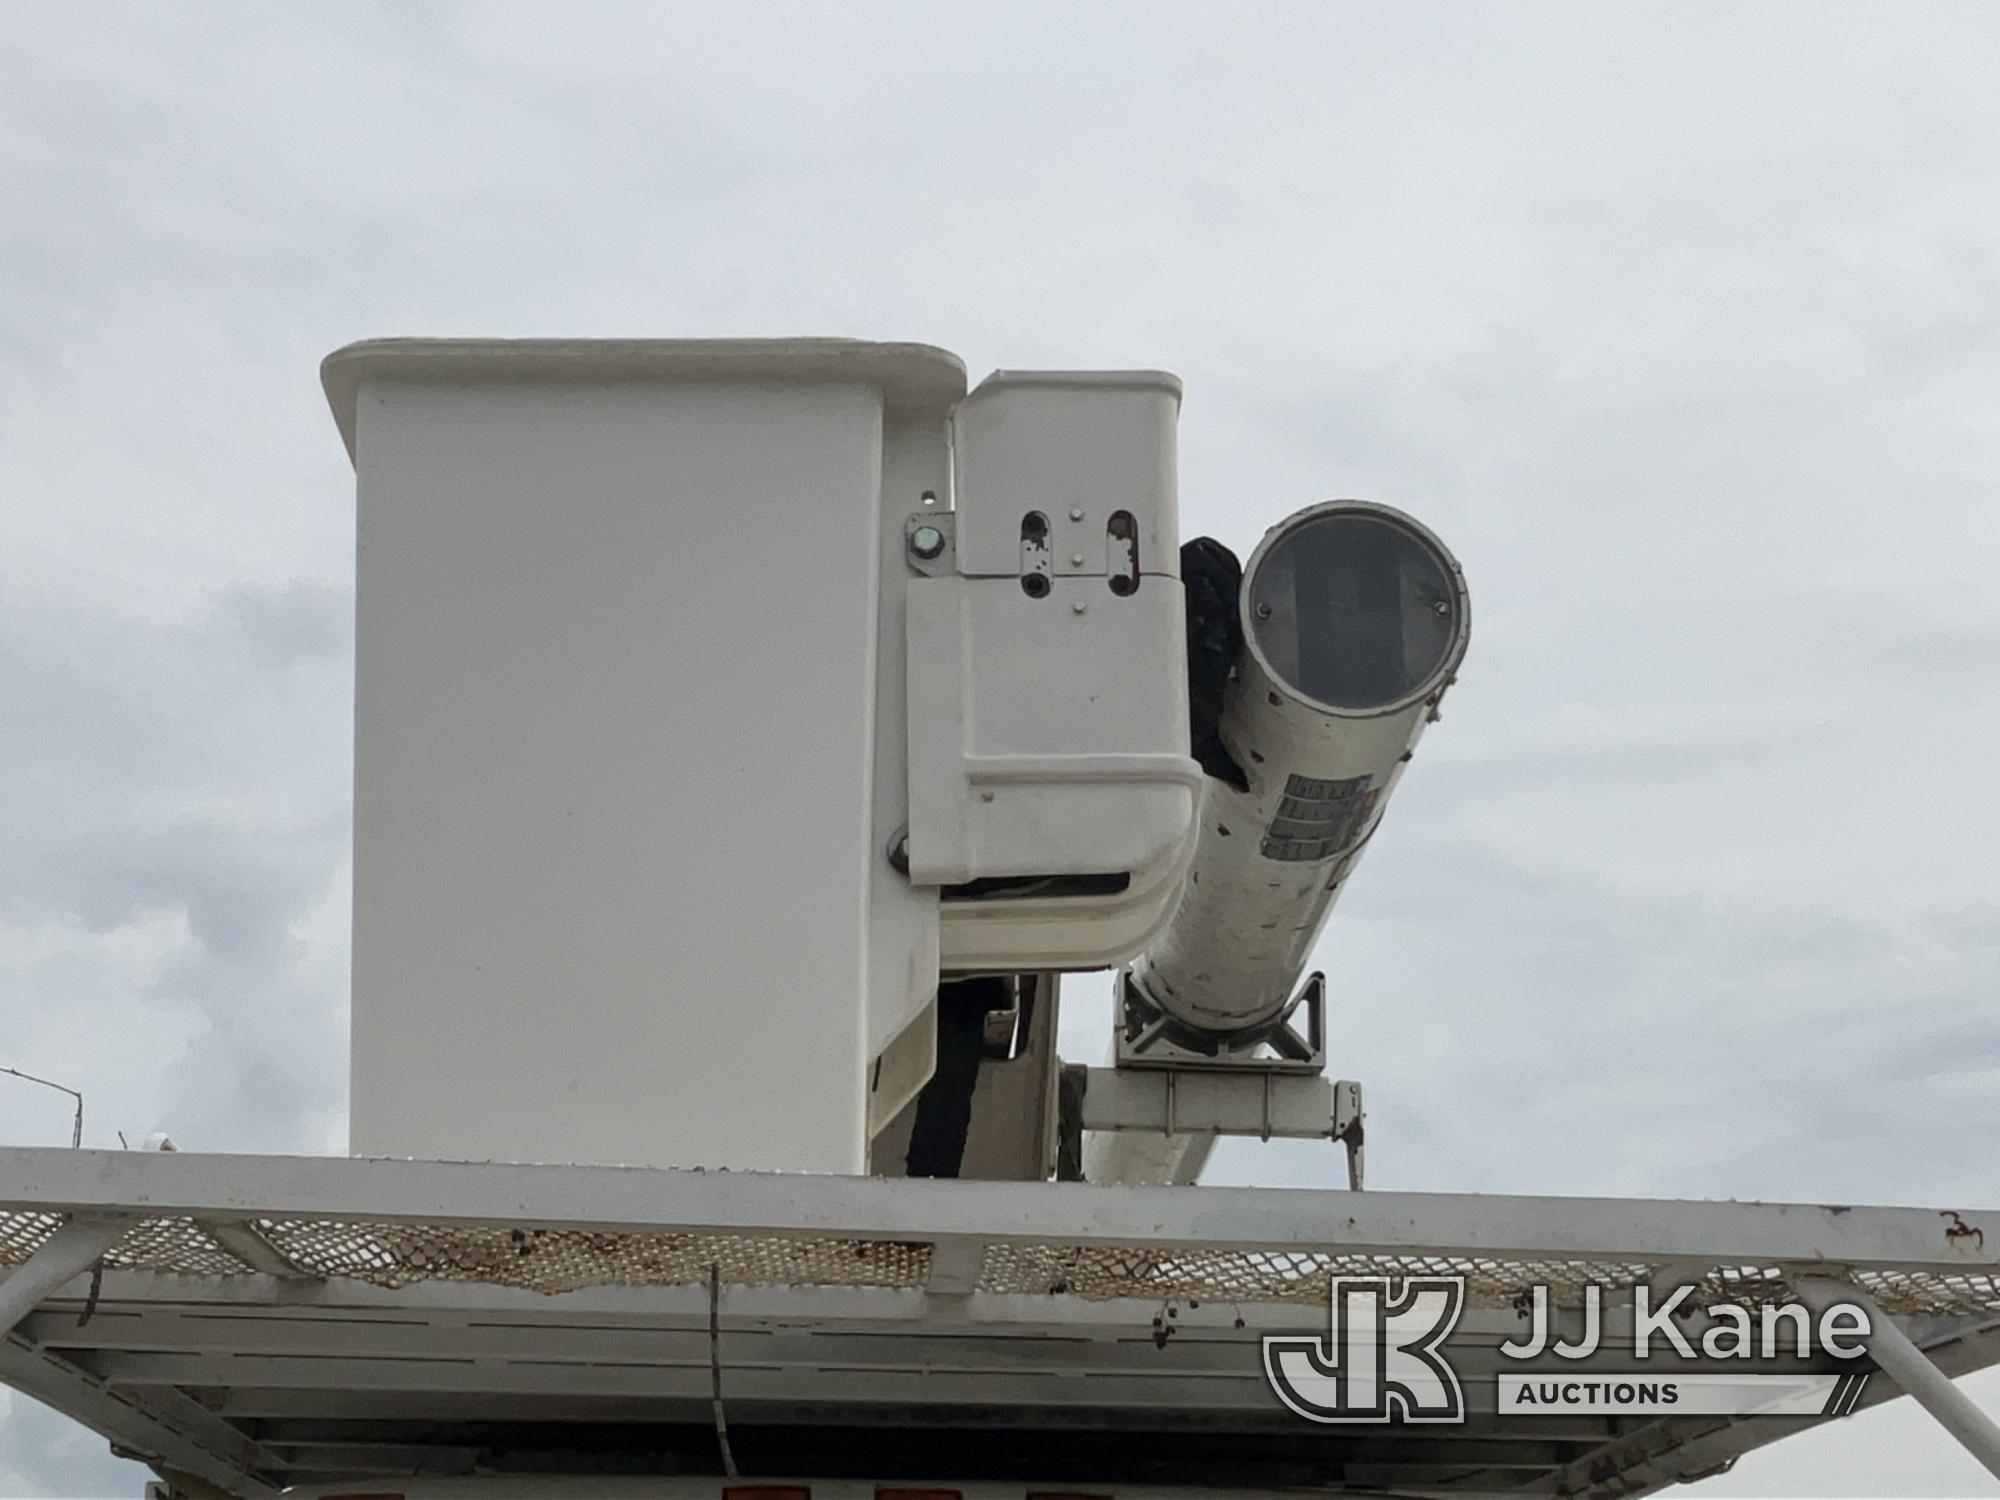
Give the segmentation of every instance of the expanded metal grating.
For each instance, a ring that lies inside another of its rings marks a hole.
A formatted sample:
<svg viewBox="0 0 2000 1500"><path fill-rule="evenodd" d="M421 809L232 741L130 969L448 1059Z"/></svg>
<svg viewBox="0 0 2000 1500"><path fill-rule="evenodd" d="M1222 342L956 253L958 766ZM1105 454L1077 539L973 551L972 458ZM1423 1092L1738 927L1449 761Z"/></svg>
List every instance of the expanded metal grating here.
<svg viewBox="0 0 2000 1500"><path fill-rule="evenodd" d="M239 1274L249 1269L191 1220L182 1218L147 1219L129 1232L120 1244L104 1258L108 1267L208 1276Z"/></svg>
<svg viewBox="0 0 2000 1500"><path fill-rule="evenodd" d="M473 1282L553 1294L597 1286L681 1286L707 1281L711 1266L726 1284L917 1288L928 1280L931 1245L883 1241L554 1230L366 1224L329 1221L259 1221L258 1228L281 1254L306 1274L355 1279L391 1289L423 1281Z"/></svg>
<svg viewBox="0 0 2000 1500"><path fill-rule="evenodd" d="M1122 1299L1326 1305L1329 1276L1453 1276L1466 1278L1468 1304L1477 1307L1510 1307L1534 1284L1547 1284L1558 1302L1580 1299L1586 1281L1621 1288L1647 1278L1651 1268L1641 1263L1558 1260L1506 1260L1445 1256L1235 1251L1194 1251L1175 1253L1124 1248L1013 1244L988 1248L980 1289L1000 1293L1070 1295L1093 1301Z"/></svg>
<svg viewBox="0 0 2000 1500"><path fill-rule="evenodd" d="M0 1213L0 1265L15 1265L24 1262L62 1225L61 1215L35 1212Z"/></svg>
<svg viewBox="0 0 2000 1500"><path fill-rule="evenodd" d="M1859 1270L1850 1278L1866 1289L1882 1309L1896 1315L1950 1316L1969 1312L2000 1312L2000 1276L1989 1274L1957 1274L1911 1273Z"/></svg>
<svg viewBox="0 0 2000 1500"><path fill-rule="evenodd" d="M1864 1289L1887 1314L1909 1317L2000 1314L2000 1274L1973 1272L1953 1273L1852 1268L1845 1277ZM1697 1288L1692 1300L1703 1306L1731 1303L1745 1306L1776 1305L1797 1300L1795 1289L1783 1268L1770 1266L1725 1266L1712 1269Z"/></svg>
<svg viewBox="0 0 2000 1500"><path fill-rule="evenodd" d="M1333 1253L1210 1251L1167 1254L1155 1250L1018 1244L991 1247L985 1259L981 1290L1022 1294L1074 1295L1091 1301L1117 1299L1325 1304L1328 1276L1441 1276L1465 1278L1468 1307L1527 1309L1529 1287L1548 1286L1556 1305L1580 1305L1585 1285L1595 1284L1614 1294L1651 1281L1663 1268L1647 1262ZM2000 1275L1864 1269L1851 1274L1885 1312L1897 1316L2000 1315ZM1776 1304L1796 1296L1782 1267L1718 1266L1697 1283L1689 1301L1694 1306Z"/></svg>
<svg viewBox="0 0 2000 1500"><path fill-rule="evenodd" d="M728 1285L920 1289L929 1281L934 1246L924 1242L755 1235L628 1233L286 1219L251 1221L276 1254L306 1276L348 1279L392 1289L433 1281L492 1285L553 1295L598 1286L686 1286L704 1283L712 1271ZM1197 1304L1201 1302L1324 1306L1329 1275L1456 1276L1466 1279L1468 1306L1525 1308L1527 1288L1546 1284L1559 1304L1579 1302L1586 1283L1615 1292L1651 1279L1661 1268L1645 1262L1326 1252L1152 1249L1010 1241L986 1247L977 1289L997 1294ZM1888 1313L1900 1316L2000 1315L2000 1274L1860 1269L1852 1275ZM197 1224L185 1218L154 1218L138 1224L104 1260L109 1267L202 1276L234 1276L254 1273ZM1772 1303L1793 1295L1784 1267L1722 1266L1711 1269L1692 1297L1700 1305ZM40 1212L0 1212L0 1266L21 1264L55 1231L60 1218Z"/></svg>
<svg viewBox="0 0 2000 1500"><path fill-rule="evenodd" d="M252 1269L226 1250L190 1219L175 1217L146 1219L134 1226L104 1258L105 1267L205 1276L248 1275ZM36 1212L0 1213L0 1266L17 1265L25 1261L61 1227L62 1216Z"/></svg>

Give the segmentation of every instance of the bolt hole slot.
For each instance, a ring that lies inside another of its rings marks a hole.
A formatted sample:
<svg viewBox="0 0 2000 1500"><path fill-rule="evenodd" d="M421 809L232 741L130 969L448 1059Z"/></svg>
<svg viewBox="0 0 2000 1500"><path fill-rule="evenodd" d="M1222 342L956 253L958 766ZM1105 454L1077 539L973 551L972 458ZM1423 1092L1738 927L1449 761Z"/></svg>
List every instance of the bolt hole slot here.
<svg viewBox="0 0 2000 1500"><path fill-rule="evenodd" d="M1050 593L1053 565L1049 539L1051 530L1048 515L1039 511L1031 511L1023 515L1020 528L1020 550L1021 584L1024 592L1031 598L1044 598Z"/></svg>
<svg viewBox="0 0 2000 1500"><path fill-rule="evenodd" d="M1138 546L1138 529L1135 517L1129 510L1118 510L1108 518L1106 529L1109 583L1112 593L1119 597L1128 597L1138 590L1142 578Z"/></svg>

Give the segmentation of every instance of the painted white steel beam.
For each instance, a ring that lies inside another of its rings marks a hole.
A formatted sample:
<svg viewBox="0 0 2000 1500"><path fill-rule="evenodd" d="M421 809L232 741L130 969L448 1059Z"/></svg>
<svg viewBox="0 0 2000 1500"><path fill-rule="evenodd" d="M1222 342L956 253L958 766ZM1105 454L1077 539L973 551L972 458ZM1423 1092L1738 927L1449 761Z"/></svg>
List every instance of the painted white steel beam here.
<svg viewBox="0 0 2000 1500"><path fill-rule="evenodd" d="M745 1173L693 1173L639 1168L109 1152L52 1148L0 1148L0 1210L553 1227L608 1232L756 1233L889 1240L1201 1246L1208 1249L1307 1249L1735 1264L1808 1262L1933 1271L1983 1271L2000 1265L2000 1213L1815 1205L1211 1187L1134 1187Z"/></svg>
<svg viewBox="0 0 2000 1500"><path fill-rule="evenodd" d="M110 1440L120 1449L151 1462L191 1474L239 1497L274 1494L278 1486L256 1469L260 1459L269 1458L224 1419L202 1410L195 1402L168 1390L119 1391L71 1362L32 1347L18 1338L0 1338L0 1382L35 1398Z"/></svg>
<svg viewBox="0 0 2000 1500"><path fill-rule="evenodd" d="M123 1238L134 1222L129 1218L108 1218L79 1214L68 1219L21 1264L0 1280L0 1335L4 1335L32 1311L41 1300L94 1265Z"/></svg>
<svg viewBox="0 0 2000 1500"><path fill-rule="evenodd" d="M312 1281L317 1278L295 1266L278 1251L253 1224L243 1221L207 1217L196 1221L198 1227L254 1272L286 1280Z"/></svg>
<svg viewBox="0 0 2000 1500"><path fill-rule="evenodd" d="M1797 1281L1798 1296L1818 1314L1841 1302L1858 1306L1869 1314L1870 1331L1865 1344L1873 1361L1994 1476L2000 1479L2000 1425L1969 1398L1889 1317L1885 1316L1863 1289L1849 1283L1828 1278L1804 1277Z"/></svg>
<svg viewBox="0 0 2000 1500"><path fill-rule="evenodd" d="M1143 1132L1152 1134L1231 1135L1289 1138L1329 1138L1336 1133L1334 1081L1323 1076L1261 1074L1094 1067L1087 1069L1081 1123L1084 1130L1096 1132Z"/></svg>
<svg viewBox="0 0 2000 1500"><path fill-rule="evenodd" d="M243 1355L220 1359L198 1354L104 1353L88 1356L91 1372L114 1390L221 1387L323 1392L392 1391L406 1393L410 1412L426 1410L431 1396L503 1395L530 1396L557 1390L564 1396L698 1402L711 1394L708 1364L563 1364L557 1369L532 1363L368 1358L302 1358ZM1234 1372L1104 1373L1069 1370L853 1368L833 1382L822 1368L728 1366L724 1377L731 1410L748 1413L757 1403L828 1404L843 1384L866 1387L856 1407L918 1406L933 1411L948 1407L1235 1413L1250 1419L1273 1416L1274 1400L1259 1367L1246 1364ZM1487 1418L1498 1411L1495 1386L1466 1375L1467 1413Z"/></svg>

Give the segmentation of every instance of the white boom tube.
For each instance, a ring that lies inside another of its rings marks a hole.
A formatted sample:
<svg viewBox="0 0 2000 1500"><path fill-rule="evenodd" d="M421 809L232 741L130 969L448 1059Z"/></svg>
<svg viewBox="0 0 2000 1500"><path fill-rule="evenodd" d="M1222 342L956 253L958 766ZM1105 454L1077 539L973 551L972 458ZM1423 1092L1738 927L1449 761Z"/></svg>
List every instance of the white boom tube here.
<svg viewBox="0 0 2000 1500"><path fill-rule="evenodd" d="M1242 781L1208 776L1191 871L1173 919L1130 968L1127 981L1171 1020L1171 1041L1192 1054L1249 1060L1286 1015L1310 955L1411 756L1462 662L1469 638L1469 601L1461 567L1435 535L1400 510L1343 499L1308 508L1271 528L1244 569L1237 610L1244 644L1224 694L1217 732ZM1154 1184L1195 1182L1213 1147L1212 1138L1125 1133L1086 1140L1083 1169L1089 1181Z"/></svg>
<svg viewBox="0 0 2000 1500"><path fill-rule="evenodd" d="M1300 512L1269 531L1245 568L1239 606L1244 646L1224 699L1219 728L1223 743L1243 774L1244 788L1210 776L1190 879L1174 919L1132 966L1132 979L1156 1005L1183 1024L1183 1045L1240 1042L1285 1013L1314 944L1464 654L1470 625L1467 595L1458 563L1428 529L1392 508L1356 501L1335 501Z"/></svg>

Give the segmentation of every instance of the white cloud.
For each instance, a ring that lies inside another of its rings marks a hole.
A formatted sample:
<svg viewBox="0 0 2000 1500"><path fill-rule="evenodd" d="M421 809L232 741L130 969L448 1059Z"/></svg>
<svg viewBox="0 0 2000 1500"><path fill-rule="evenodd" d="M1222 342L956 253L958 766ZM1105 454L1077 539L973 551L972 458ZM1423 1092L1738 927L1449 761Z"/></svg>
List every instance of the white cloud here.
<svg viewBox="0 0 2000 1500"><path fill-rule="evenodd" d="M96 1141L161 1127L205 1145L326 1149L339 1143L344 1025L350 479L313 376L327 349L373 333L852 334L944 342L975 366L1162 364L1185 376L1184 522L1245 548L1277 514L1335 493L1391 499L1430 519L1468 563L1477 614L1471 659L1320 955L1340 994L1342 1066L1370 1083L1373 1173L1386 1186L1965 1202L1991 1189L1963 1146L2000 1128L1994 758L2000 713L1979 686L2000 656L2000 217L1990 65L2000 13L1972 8L1286 6L1166 17L1156 8L313 6L15 6L0 60L0 695L16 732L0 743L0 1058L86 1087ZM1947 1493L1906 1411L1867 1416L1745 1463L1718 1493ZM82 1462L15 1406L0 1484L72 1493ZM1236 1176L1325 1181L1324 1157L1276 1148L1218 1158ZM0 1090L0 1137L44 1140L63 1120Z"/></svg>

